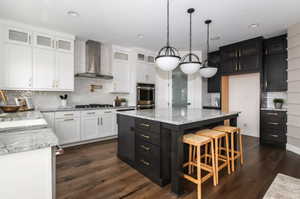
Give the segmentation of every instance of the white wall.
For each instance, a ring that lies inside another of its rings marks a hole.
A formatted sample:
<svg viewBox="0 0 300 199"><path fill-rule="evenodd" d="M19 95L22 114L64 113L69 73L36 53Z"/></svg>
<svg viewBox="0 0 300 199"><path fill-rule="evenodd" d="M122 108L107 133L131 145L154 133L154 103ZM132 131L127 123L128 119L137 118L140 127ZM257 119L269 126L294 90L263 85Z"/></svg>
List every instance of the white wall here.
<svg viewBox="0 0 300 199"><path fill-rule="evenodd" d="M242 134L257 137L259 137L259 121L260 115L259 117L260 109L260 75L257 73L251 74L232 76L229 77L229 111L240 111L242 112L238 118L238 125L242 130Z"/></svg>
<svg viewBox="0 0 300 199"><path fill-rule="evenodd" d="M300 23L288 28L288 125L288 132L287 136L288 142L287 149L295 152L300 154L300 96Z"/></svg>

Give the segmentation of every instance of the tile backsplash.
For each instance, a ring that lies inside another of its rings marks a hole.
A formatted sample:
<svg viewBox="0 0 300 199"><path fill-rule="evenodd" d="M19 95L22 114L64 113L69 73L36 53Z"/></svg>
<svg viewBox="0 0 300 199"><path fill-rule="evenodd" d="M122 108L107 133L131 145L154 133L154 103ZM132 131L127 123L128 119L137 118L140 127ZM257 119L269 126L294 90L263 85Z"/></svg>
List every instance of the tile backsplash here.
<svg viewBox="0 0 300 199"><path fill-rule="evenodd" d="M136 103L132 99L131 94L114 94L110 93L111 88L112 84L110 80L84 79L86 78L76 78L75 83L75 88L73 92L60 92L38 91L8 91L7 93L10 103L14 103L14 98L22 96L32 97L35 107L38 108L59 107L61 103L59 96L63 94L68 94L68 105L70 106L78 104L89 104L93 103L102 104L113 104L113 100L114 100L116 96L122 97L128 99L129 105L133 105ZM98 89L93 92L90 91L90 84L100 85L104 88Z"/></svg>
<svg viewBox="0 0 300 199"><path fill-rule="evenodd" d="M274 108L274 105L273 100L276 98L280 98L284 99L285 103L284 101L283 107L287 107L287 93L285 92L266 92L264 93L263 94L263 98L262 107L269 108Z"/></svg>

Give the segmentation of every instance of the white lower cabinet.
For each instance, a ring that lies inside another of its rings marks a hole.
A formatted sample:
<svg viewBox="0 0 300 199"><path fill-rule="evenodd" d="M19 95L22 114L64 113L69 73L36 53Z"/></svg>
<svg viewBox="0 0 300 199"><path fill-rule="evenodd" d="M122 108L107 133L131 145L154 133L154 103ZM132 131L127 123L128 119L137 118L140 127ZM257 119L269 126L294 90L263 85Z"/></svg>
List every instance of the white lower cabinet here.
<svg viewBox="0 0 300 199"><path fill-rule="evenodd" d="M54 130L55 128L55 119L54 112L45 112L47 113L43 113L43 115L48 124L48 126Z"/></svg>
<svg viewBox="0 0 300 199"><path fill-rule="evenodd" d="M99 127L100 126L99 111L82 111L81 114L81 140L83 141L87 140L100 138Z"/></svg>
<svg viewBox="0 0 300 199"><path fill-rule="evenodd" d="M55 132L59 140L59 144L64 145L62 144L67 144L81 141L80 128L80 118L62 118L60 119L55 119Z"/></svg>
<svg viewBox="0 0 300 199"><path fill-rule="evenodd" d="M106 137L115 135L115 130L114 115L115 115L113 111L102 111L100 115L100 124L99 128L100 136L102 137Z"/></svg>

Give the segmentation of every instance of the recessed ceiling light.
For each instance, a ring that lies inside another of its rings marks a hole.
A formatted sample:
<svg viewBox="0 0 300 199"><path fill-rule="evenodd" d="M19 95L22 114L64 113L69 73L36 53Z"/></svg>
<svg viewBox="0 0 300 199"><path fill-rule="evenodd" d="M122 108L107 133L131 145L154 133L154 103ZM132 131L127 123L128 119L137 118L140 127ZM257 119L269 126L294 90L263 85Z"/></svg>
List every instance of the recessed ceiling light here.
<svg viewBox="0 0 300 199"><path fill-rule="evenodd" d="M143 39L144 37L144 35L142 34L138 34L137 37L139 39Z"/></svg>
<svg viewBox="0 0 300 199"><path fill-rule="evenodd" d="M218 36L214 36L214 37L209 38L212 40L218 40L222 37Z"/></svg>
<svg viewBox="0 0 300 199"><path fill-rule="evenodd" d="M74 17L78 17L80 14L78 12L74 11L69 11L66 13L70 16Z"/></svg>
<svg viewBox="0 0 300 199"><path fill-rule="evenodd" d="M258 28L259 26L259 24L255 23L257 24L253 24L249 25L249 28Z"/></svg>

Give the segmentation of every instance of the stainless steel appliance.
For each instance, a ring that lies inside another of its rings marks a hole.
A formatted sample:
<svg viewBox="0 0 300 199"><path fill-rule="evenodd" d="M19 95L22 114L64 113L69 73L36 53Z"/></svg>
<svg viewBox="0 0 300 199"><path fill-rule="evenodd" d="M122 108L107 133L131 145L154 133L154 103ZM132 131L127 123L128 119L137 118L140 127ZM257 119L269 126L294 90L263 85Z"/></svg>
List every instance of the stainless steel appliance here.
<svg viewBox="0 0 300 199"><path fill-rule="evenodd" d="M155 85L153 84L146 84L138 83L137 86L137 109L154 109L155 107Z"/></svg>

